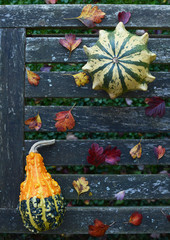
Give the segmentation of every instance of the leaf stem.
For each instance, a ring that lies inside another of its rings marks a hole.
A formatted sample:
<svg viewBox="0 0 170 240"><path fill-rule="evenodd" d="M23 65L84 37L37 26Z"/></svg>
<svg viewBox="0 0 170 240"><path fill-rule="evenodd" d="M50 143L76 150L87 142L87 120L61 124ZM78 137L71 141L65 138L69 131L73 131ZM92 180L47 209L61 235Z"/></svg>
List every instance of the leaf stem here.
<svg viewBox="0 0 170 240"><path fill-rule="evenodd" d="M70 110L71 112L74 107L75 107L76 103L75 103Z"/></svg>
<svg viewBox="0 0 170 240"><path fill-rule="evenodd" d="M77 19L77 17L72 17L74 18L62 18L65 20L70 20Z"/></svg>
<svg viewBox="0 0 170 240"><path fill-rule="evenodd" d="M116 223L117 222L113 222L108 226L110 227Z"/></svg>
<svg viewBox="0 0 170 240"><path fill-rule="evenodd" d="M161 211L164 216L167 216L163 211L162 209Z"/></svg>

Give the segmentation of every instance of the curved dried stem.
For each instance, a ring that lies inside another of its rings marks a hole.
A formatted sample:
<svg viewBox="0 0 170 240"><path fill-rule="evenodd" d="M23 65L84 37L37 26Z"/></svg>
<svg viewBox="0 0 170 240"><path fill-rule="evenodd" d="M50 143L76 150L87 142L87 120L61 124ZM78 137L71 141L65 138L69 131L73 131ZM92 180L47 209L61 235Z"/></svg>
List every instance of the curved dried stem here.
<svg viewBox="0 0 170 240"><path fill-rule="evenodd" d="M51 145L55 143L55 139L51 139L53 140L45 140L39 141L34 144L33 145L30 150L29 153L30 154L32 152L39 152L37 150L39 147Z"/></svg>

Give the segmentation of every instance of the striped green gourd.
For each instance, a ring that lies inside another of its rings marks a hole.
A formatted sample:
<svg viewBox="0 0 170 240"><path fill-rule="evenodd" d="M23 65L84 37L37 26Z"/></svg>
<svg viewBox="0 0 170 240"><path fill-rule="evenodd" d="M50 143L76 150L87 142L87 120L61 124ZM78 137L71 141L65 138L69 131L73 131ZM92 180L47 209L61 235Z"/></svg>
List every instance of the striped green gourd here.
<svg viewBox="0 0 170 240"><path fill-rule="evenodd" d="M148 32L141 36L139 36L129 33L126 29L121 21L113 32L109 32L102 30L99 31L99 39L94 46L90 47L84 46L84 50L88 57L88 62L84 65L82 69L90 74L92 78L93 82L92 88L98 90L102 89L108 92L111 98L113 99L128 91L141 90L146 91L148 87L147 83L154 81L155 77L149 73L149 65L156 57L156 55L148 50L147 46L148 38Z"/></svg>

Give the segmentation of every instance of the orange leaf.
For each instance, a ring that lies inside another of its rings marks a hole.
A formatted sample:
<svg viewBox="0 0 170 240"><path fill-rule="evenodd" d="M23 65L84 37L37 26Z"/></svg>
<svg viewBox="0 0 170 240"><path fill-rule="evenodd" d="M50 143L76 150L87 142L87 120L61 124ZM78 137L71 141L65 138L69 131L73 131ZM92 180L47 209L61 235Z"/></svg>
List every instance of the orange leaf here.
<svg viewBox="0 0 170 240"><path fill-rule="evenodd" d="M40 78L39 75L38 75L35 73L27 69L26 70L28 78L28 82L32 85L33 85L37 86L39 83Z"/></svg>
<svg viewBox="0 0 170 240"><path fill-rule="evenodd" d="M163 148L160 144L159 146L154 148L155 155L156 155L158 160L164 156L165 152L165 148Z"/></svg>
<svg viewBox="0 0 170 240"><path fill-rule="evenodd" d="M101 221L97 219L94 220L94 225L90 225L88 226L89 228L89 233L91 236L98 237L104 236L104 235L106 231L110 226L111 225L107 225L105 224Z"/></svg>
<svg viewBox="0 0 170 240"><path fill-rule="evenodd" d="M80 16L79 17L71 18L66 18L69 19L78 19L85 25L90 28L97 26L94 24L96 23L100 23L105 16L105 13L103 12L99 9L98 10L98 6L91 7L93 6L90 4L89 4L85 6L82 11Z"/></svg>
<svg viewBox="0 0 170 240"><path fill-rule="evenodd" d="M32 117L30 118L25 121L25 124L28 125L30 126L28 127L32 130L35 129L37 131L41 128L42 124L42 122L39 114L36 115L38 116Z"/></svg>
<svg viewBox="0 0 170 240"><path fill-rule="evenodd" d="M80 73L72 75L74 78L77 86L84 86L84 85L89 83L89 76L84 72L80 72Z"/></svg>
<svg viewBox="0 0 170 240"><path fill-rule="evenodd" d="M81 38L76 40L76 35L72 34L68 34L68 36L66 33L65 38L66 39L61 39L60 38L59 43L70 51L70 55L72 51L78 47L82 40L81 39Z"/></svg>
<svg viewBox="0 0 170 240"><path fill-rule="evenodd" d="M138 144L133 147L130 151L130 155L131 155L133 159L138 158L140 158L142 153L142 147L140 141Z"/></svg>
<svg viewBox="0 0 170 240"><path fill-rule="evenodd" d="M74 106L68 111L63 111L56 114L56 119L54 119L58 122L55 123L55 127L57 128L57 131L64 132L68 129L70 130L71 129L75 126L75 121L73 115L71 114L71 110L72 110Z"/></svg>
<svg viewBox="0 0 170 240"><path fill-rule="evenodd" d="M79 195L85 192L89 191L90 187L88 185L88 181L86 181L85 177L81 177L80 179L79 177L77 181L74 180L72 184L73 184L74 187L78 194Z"/></svg>

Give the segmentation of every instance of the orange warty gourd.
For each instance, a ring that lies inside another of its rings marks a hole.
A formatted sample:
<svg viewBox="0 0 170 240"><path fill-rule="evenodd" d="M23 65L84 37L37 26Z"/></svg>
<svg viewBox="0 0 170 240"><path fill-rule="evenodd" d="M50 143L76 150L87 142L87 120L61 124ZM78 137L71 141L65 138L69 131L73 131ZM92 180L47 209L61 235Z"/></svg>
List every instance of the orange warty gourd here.
<svg viewBox="0 0 170 240"><path fill-rule="evenodd" d="M20 187L19 208L23 222L25 227L32 232L38 232L56 228L58 226L62 223L65 210L65 206L64 199L61 194L61 189L59 185L51 176L47 171L44 165L43 161L43 157L37 152L37 148L42 146L54 144L56 140L49 140L45 141L40 141L34 144L31 148L29 154L26 158L27 163L25 168L26 172L26 180L21 183Z"/></svg>

